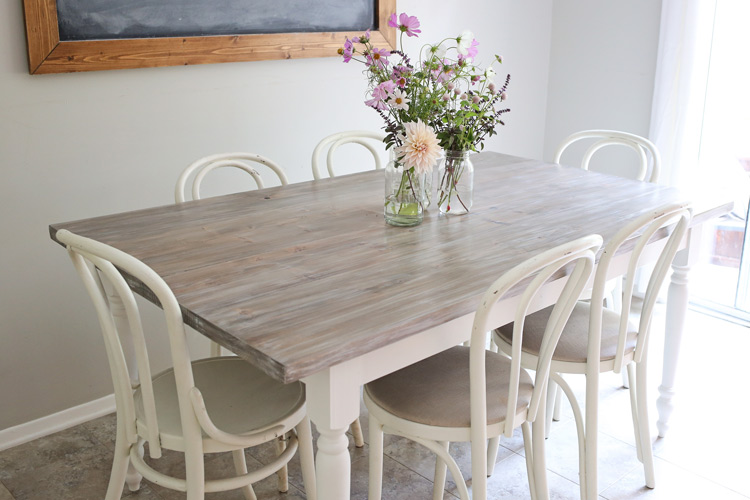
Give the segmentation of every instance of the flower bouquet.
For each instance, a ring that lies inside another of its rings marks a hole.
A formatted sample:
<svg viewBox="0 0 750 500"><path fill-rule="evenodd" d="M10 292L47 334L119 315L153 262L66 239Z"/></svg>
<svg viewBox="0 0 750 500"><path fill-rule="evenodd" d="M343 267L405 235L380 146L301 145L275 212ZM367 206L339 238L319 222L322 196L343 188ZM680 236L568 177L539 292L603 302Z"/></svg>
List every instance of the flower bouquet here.
<svg viewBox="0 0 750 500"><path fill-rule="evenodd" d="M510 76L499 88L494 82L495 72L491 65L483 70L474 64L479 45L470 32L465 30L459 37L444 39L436 45L424 45L415 64L403 50L404 37L416 37L421 33L419 19L404 13L397 16L394 12L387 23L399 31L399 49L391 51L373 46L370 42L369 30L359 37L347 38L339 53L345 62L355 61L365 65L364 73L368 81L368 98L364 103L377 111L384 120L386 148L392 151L392 165L399 177L389 203L388 192L392 190L387 181L385 214L387 223L390 215L422 211L430 196L432 170L440 157L466 157L466 152L482 150L484 139L495 134L496 124L504 124L500 117L510 109L495 109L496 105L505 100ZM470 208L470 200L463 200L459 187L467 175L465 161L451 162L446 160L438 188L438 205L444 213L453 213L445 208L451 206ZM398 202L406 192L412 200L406 203ZM501 56L495 56L494 62L502 63Z"/></svg>

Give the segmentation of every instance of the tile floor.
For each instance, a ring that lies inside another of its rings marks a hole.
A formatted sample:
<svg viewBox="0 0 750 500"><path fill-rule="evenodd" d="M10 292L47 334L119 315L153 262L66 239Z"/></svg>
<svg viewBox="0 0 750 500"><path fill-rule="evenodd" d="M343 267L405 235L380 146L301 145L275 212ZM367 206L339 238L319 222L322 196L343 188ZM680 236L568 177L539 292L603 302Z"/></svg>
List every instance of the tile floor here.
<svg viewBox="0 0 750 500"><path fill-rule="evenodd" d="M628 391L621 387L621 379L613 375L605 376L601 383L600 498L610 500L633 499L688 499L737 500L750 498L750 433L744 432L744 417L750 414L750 396L743 383L745 353L750 351L750 330L691 311L682 348L678 395L669 433L664 439L655 439L657 486L653 491L645 488L642 468L636 458L629 413ZM107 416L0 453L0 500L101 500L106 490L113 445L114 417ZM386 442L384 500L418 500L431 498L434 460L424 448L392 435ZM564 409L562 421L554 423L547 447L550 490L553 499L579 499L575 430L570 407ZM502 444L494 473L489 482L491 499L524 499L529 497L521 438L517 435ZM304 500L299 467L296 461L290 465L290 491L286 494L276 493L274 477L255 485L258 499ZM352 446L352 499L367 498L368 448L357 449ZM651 356L651 399L655 400L659 382L664 310L655 319ZM140 491L133 493L126 490L122 497L131 500L172 500L186 497L144 481ZM231 469L231 458L218 454L207 461L208 475ZM470 473L467 445L453 445L452 450L468 479ZM248 452L248 464L265 462L273 451L270 446ZM180 471L180 457L173 453L158 461L165 470ZM227 500L244 498L236 492L206 495L206 499ZM455 485L448 480L444 499L457 499ZM583 385L570 378L580 394ZM366 437L367 418L363 416ZM654 408L651 421L657 420Z"/></svg>

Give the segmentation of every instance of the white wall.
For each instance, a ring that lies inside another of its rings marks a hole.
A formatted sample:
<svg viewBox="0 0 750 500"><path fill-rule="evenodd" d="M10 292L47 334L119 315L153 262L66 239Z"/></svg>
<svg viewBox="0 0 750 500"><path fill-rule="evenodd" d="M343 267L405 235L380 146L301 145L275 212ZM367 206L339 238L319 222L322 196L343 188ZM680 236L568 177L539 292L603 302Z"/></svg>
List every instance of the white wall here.
<svg viewBox="0 0 750 500"><path fill-rule="evenodd" d="M36 76L28 75L21 1L0 2L0 160L2 167L0 246L0 431L100 397L112 391L99 332L92 308L62 248L48 238L48 224L171 203L174 182L183 167L201 155L230 150L247 150L267 155L285 167L292 183L312 179L308 156L319 138L343 129L381 127L378 116L362 104L365 83L358 67L343 65L338 58L275 61ZM471 0L434 5L415 0L399 1L399 9L421 17L424 43L472 29L480 42L480 55L490 60L495 52L504 55L503 69L512 74L507 125L486 147L519 156L540 157L543 152L552 1L520 2L513 0Z"/></svg>
<svg viewBox="0 0 750 500"><path fill-rule="evenodd" d="M544 155L545 160L552 161L556 145L573 132L588 129L616 129L648 137L661 11L661 0L630 0L626 2L616 2L596 0L554 0ZM624 149L613 153L603 151L596 166L592 162L592 169L625 174L629 164L636 158L634 153ZM571 158L580 158L573 147Z"/></svg>

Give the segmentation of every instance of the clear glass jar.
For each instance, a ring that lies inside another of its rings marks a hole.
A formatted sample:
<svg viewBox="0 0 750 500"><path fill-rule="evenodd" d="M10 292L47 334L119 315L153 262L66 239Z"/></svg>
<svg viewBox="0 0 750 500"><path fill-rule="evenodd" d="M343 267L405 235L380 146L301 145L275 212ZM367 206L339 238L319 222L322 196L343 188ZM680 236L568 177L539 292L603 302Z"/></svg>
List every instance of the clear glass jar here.
<svg viewBox="0 0 750 500"><path fill-rule="evenodd" d="M386 223L396 226L415 226L422 222L424 215L426 174L417 174L413 169L404 169L403 165L392 156L385 168L385 194L384 215Z"/></svg>
<svg viewBox="0 0 750 500"><path fill-rule="evenodd" d="M445 156L440 160L438 172L437 202L440 213L450 215L461 215L469 212L473 202L473 180L474 170L469 151L445 151Z"/></svg>

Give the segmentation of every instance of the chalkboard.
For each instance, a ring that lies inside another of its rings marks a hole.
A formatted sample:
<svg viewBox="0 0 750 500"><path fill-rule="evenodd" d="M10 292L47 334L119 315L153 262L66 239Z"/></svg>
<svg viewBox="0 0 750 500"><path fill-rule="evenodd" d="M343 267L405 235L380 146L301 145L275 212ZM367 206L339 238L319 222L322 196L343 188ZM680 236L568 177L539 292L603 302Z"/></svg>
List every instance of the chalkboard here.
<svg viewBox="0 0 750 500"><path fill-rule="evenodd" d="M254 34L275 33L362 31L375 26L375 6L371 0L248 0L242 1L230 0L57 0L58 23L61 41L140 38Z"/></svg>
<svg viewBox="0 0 750 500"><path fill-rule="evenodd" d="M357 36L370 28L372 42L381 48L395 47L396 30L386 25L388 18L395 10L397 0L78 0L24 0L24 5L30 73L35 74L262 60L336 56L346 37Z"/></svg>

